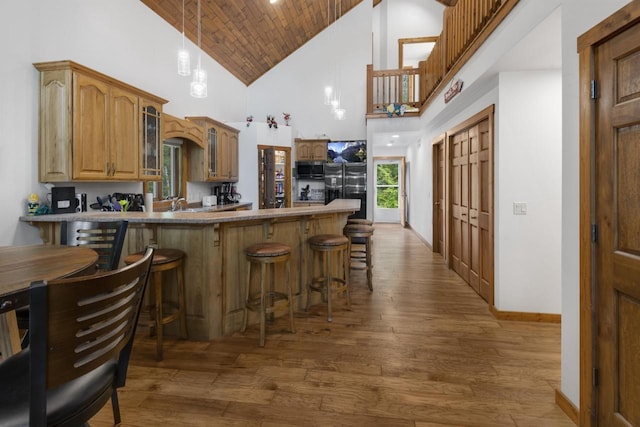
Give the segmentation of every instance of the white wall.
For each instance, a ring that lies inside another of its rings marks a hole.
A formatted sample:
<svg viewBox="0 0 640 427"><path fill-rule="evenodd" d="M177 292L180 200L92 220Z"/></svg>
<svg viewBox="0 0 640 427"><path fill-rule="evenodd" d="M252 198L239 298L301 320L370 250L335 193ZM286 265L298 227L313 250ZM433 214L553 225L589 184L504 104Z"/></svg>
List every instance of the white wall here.
<svg viewBox="0 0 640 427"><path fill-rule="evenodd" d="M338 22L319 34L264 75L249 86L248 115L253 115L256 120L265 120L268 114L275 116L280 124L284 112L291 113L292 117L293 137L314 138L325 135L334 140L364 139L366 134L364 117L366 110L366 65L371 63L371 40L372 10L370 2L364 1L345 14ZM347 110L345 121L336 121L323 101L324 88L334 74L335 63L342 63L339 69L340 75L343 107Z"/></svg>
<svg viewBox="0 0 640 427"><path fill-rule="evenodd" d="M0 178L3 189L3 206L0 210L0 245L21 244L39 242L39 235L36 229L25 224L19 224L17 218L26 213L26 199L29 193L39 190L40 186L37 182L37 122L33 120L37 115L37 89L34 70L31 64L32 35L31 28L33 4L27 1L11 2L7 11L3 4L0 16L0 37L3 41L1 50L3 59L0 63L0 124L3 131L3 137L0 143Z"/></svg>
<svg viewBox="0 0 640 427"><path fill-rule="evenodd" d="M442 30L443 22L442 18L444 9L444 6L435 1L413 0L388 0L383 2L386 6L387 20L386 18L387 27L385 32L387 41L386 46L386 63L382 63L385 69L397 69L399 65L398 62L398 54L399 50L397 40L401 38L439 36Z"/></svg>
<svg viewBox="0 0 640 427"><path fill-rule="evenodd" d="M506 72L499 75L499 126L496 130L500 137L499 148L495 156L499 183L499 203L495 203L495 210L498 214L500 231L495 254L495 305L499 310L525 312L560 313L561 228L562 96L561 70L550 71ZM527 209L526 215L513 215L513 202L526 203Z"/></svg>

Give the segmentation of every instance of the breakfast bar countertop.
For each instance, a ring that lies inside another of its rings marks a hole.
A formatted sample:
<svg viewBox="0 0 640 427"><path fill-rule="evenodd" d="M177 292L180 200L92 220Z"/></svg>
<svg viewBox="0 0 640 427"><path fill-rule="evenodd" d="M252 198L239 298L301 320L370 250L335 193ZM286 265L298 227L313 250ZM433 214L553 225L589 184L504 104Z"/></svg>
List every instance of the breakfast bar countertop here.
<svg viewBox="0 0 640 427"><path fill-rule="evenodd" d="M91 221L102 222L124 220L129 222L121 257L142 251L149 243L161 248L179 249L186 254L184 261L184 274L187 326L191 340L209 340L239 331L243 328L245 309L245 282L249 268L245 262L244 249L254 244L269 241L276 241L292 248L289 275L294 294L294 307L301 309L307 305L306 279L312 270L306 243L311 235L326 234L341 234L349 216L360 209L361 200L356 199L337 199L328 204L287 208L248 210L240 202L232 205L243 210L205 211L206 207L172 212L89 212L20 217L20 220L38 228L44 244L60 244L60 223L66 221ZM284 281L284 269L277 269L277 289ZM176 325L168 324L165 331L167 335L178 334ZM259 319L255 313L249 313L249 324L257 323ZM176 295L167 295L175 300Z"/></svg>
<svg viewBox="0 0 640 427"><path fill-rule="evenodd" d="M326 213L334 213L360 210L360 200L354 199L337 199L326 205L317 205L305 207L283 208L253 210L221 211L215 209L203 210L207 208L195 209L189 209L182 211L152 212L86 212L29 216L21 216L20 220L24 222L32 222L91 221L103 222L118 220L126 220L132 223L158 223L209 224L253 220L293 217ZM233 207L240 208L252 205L251 203L235 203Z"/></svg>

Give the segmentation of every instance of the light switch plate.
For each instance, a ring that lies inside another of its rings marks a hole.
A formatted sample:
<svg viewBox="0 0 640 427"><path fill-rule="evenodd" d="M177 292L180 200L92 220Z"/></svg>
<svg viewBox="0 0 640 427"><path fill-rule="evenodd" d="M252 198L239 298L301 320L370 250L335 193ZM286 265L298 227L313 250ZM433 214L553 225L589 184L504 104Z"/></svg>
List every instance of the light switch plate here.
<svg viewBox="0 0 640 427"><path fill-rule="evenodd" d="M527 213L527 203L525 202L514 202L513 205L513 214L516 215L526 215Z"/></svg>

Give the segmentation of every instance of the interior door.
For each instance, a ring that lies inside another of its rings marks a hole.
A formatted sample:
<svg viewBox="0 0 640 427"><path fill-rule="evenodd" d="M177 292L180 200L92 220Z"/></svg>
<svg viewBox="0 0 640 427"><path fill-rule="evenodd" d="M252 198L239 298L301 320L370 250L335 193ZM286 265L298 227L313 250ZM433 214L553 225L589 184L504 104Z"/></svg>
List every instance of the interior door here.
<svg viewBox="0 0 640 427"><path fill-rule="evenodd" d="M406 219L407 217L407 201L406 178L407 170L406 166L405 157L400 158L400 222L402 227L406 227L407 223Z"/></svg>
<svg viewBox="0 0 640 427"><path fill-rule="evenodd" d="M639 29L636 25L596 48L596 80L600 87L596 108L597 112L594 149L595 163L595 225L597 229L597 243L592 246L595 253L594 263L596 322L595 320L596 365L598 370L599 386L595 388L598 426L640 426L640 321L640 193L638 189L640 181L640 42Z"/></svg>
<svg viewBox="0 0 640 427"><path fill-rule="evenodd" d="M262 146L258 148L258 158L259 172L258 177L259 181L258 185L259 191L259 209L267 209L274 208L276 203L275 184L275 149L272 147L266 147Z"/></svg>
<svg viewBox="0 0 640 427"><path fill-rule="evenodd" d="M441 140L433 146L432 150L433 172L433 187L432 191L433 197L433 251L444 256L445 214L444 215L445 201L445 190L444 181L445 173L444 142Z"/></svg>
<svg viewBox="0 0 640 427"><path fill-rule="evenodd" d="M469 164L468 131L461 131L450 138L451 168L451 268L467 282L469 282Z"/></svg>

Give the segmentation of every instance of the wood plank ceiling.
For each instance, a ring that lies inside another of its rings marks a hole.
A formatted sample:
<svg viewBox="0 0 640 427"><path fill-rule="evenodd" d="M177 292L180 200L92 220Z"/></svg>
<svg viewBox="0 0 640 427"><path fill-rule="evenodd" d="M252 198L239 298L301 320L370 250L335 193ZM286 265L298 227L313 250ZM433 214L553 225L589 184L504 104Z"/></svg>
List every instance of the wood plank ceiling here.
<svg viewBox="0 0 640 427"><path fill-rule="evenodd" d="M281 0L274 4L270 4L269 0L201 0L201 49L246 85L250 84L327 27L328 19L333 23L335 15L345 14L363 0L301 0L287 1ZM182 0L140 0L181 33L182 29ZM197 0L185 0L184 24L186 37L197 45L198 38L197 27ZM198 53L192 51L192 68ZM334 4L342 4L336 13Z"/></svg>
<svg viewBox="0 0 640 427"><path fill-rule="evenodd" d="M201 0L201 49L246 85L249 85L324 29L337 16L344 15L363 0L280 0L274 4L270 4L269 0ZM140 0L148 7L180 32L182 32L182 8L183 0ZM197 45L198 39L198 27L197 0L184 0L184 28L186 37ZM453 6L458 0L434 0L446 6ZM377 6L383 0L374 0L373 7ZM197 52L191 52L193 62L197 57Z"/></svg>

